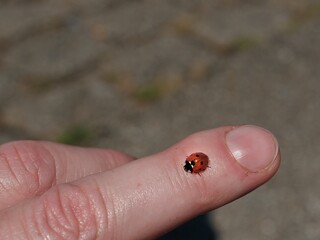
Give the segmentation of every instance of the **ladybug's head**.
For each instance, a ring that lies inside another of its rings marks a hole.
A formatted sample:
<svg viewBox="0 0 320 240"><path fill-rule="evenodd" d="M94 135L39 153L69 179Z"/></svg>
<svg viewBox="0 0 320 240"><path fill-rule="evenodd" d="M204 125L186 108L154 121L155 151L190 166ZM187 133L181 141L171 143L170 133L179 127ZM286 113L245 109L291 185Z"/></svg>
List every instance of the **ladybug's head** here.
<svg viewBox="0 0 320 240"><path fill-rule="evenodd" d="M189 161L185 161L184 169L187 173L188 172L192 173L193 171L193 166L191 162Z"/></svg>

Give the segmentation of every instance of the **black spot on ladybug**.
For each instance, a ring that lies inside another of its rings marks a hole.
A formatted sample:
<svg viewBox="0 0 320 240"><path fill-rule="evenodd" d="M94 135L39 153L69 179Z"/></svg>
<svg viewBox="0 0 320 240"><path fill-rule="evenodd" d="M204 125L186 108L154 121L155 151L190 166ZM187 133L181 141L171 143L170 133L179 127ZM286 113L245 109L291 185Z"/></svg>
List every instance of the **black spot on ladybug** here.
<svg viewBox="0 0 320 240"><path fill-rule="evenodd" d="M203 161L201 161L200 164L203 165Z"/></svg>
<svg viewBox="0 0 320 240"><path fill-rule="evenodd" d="M196 157L199 157L201 155L197 154L196 153Z"/></svg>

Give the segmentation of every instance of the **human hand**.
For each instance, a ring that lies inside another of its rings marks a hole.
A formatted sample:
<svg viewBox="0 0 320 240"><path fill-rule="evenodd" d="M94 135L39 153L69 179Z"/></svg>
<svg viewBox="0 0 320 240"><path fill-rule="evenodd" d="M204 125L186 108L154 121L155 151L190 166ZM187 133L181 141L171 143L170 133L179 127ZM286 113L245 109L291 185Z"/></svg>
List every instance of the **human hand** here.
<svg viewBox="0 0 320 240"><path fill-rule="evenodd" d="M136 160L126 154L111 150L81 148L46 142L22 141L8 143L0 146L0 240L10 239L154 239L197 215L217 208L244 195L270 179L278 169L280 162L280 156L276 141L270 133L261 128L249 126L223 127L196 133L186 138L162 152ZM202 152L208 155L210 160L209 167L200 175L185 172L183 168L186 157L195 152Z"/></svg>

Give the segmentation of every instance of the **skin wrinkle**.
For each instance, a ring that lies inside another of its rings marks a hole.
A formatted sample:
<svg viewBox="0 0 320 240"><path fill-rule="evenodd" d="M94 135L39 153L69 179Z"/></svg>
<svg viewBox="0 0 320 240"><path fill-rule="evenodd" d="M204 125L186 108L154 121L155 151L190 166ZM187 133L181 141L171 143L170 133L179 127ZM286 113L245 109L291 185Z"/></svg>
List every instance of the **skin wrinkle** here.
<svg viewBox="0 0 320 240"><path fill-rule="evenodd" d="M18 150L17 142L13 142L13 146L17 152L19 152L21 156L21 159L27 171L32 172L33 168L38 169L39 169L41 164L45 162L43 160L46 158L42 158L40 153L41 152L36 149L35 148L35 143L31 142L31 146L27 146L30 144L29 143L28 141L28 145L24 145L24 143L20 148L20 150ZM30 165L31 169L28 168L28 163L32 163ZM23 154L23 158L22 156L21 154ZM26 149L27 147L27 151Z"/></svg>
<svg viewBox="0 0 320 240"><path fill-rule="evenodd" d="M52 183L52 177L48 178L49 175L43 171L51 167L43 160L46 158L42 158L40 153L35 146L34 142L29 141L21 145L20 142L12 142L11 146L15 153L17 157L16 165L20 167L20 166L25 170L20 173L25 178L19 181L19 188L23 187L26 197L36 195L42 194L47 185L50 187ZM28 151L24 150L25 147L28 147L32 150ZM19 179L18 175L15 175L17 179L18 181ZM21 155L21 151L23 151L24 155ZM43 175L46 178L42 178ZM19 196L21 193L19 190ZM51 168L50 171L51 174Z"/></svg>
<svg viewBox="0 0 320 240"><path fill-rule="evenodd" d="M115 201L117 195L116 194L112 189L111 187L108 187L108 183L106 183L102 186L100 186L102 197L106 211L107 214L105 220L106 218L106 226L107 230L106 233L110 240L111 239L117 239L116 234L116 232L121 233L123 232L121 231L117 231L117 226L121 226L123 224L119 222L118 217L119 216L120 216L120 212L118 211L117 213L117 209L120 209L116 207L116 202L118 203L121 201ZM120 219L125 219L121 216ZM121 239L121 235L120 238L118 239ZM121 197L120 200L122 199Z"/></svg>
<svg viewBox="0 0 320 240"><path fill-rule="evenodd" d="M35 148L39 150L34 152L38 153L37 154L41 164L38 170L39 188L38 194L41 194L49 188L55 185L56 181L56 165L55 167L56 162L54 158L54 155L43 145L41 145L41 149ZM43 156L43 152L41 150L45 150L45 156ZM50 157L51 161L48 160ZM32 143L35 144L37 143Z"/></svg>
<svg viewBox="0 0 320 240"><path fill-rule="evenodd" d="M68 198L67 204L70 206L71 212L74 216L75 222L76 220L76 225L78 228L78 234L79 234L78 238L83 237L84 237L92 232L92 230L94 231L96 236L97 230L97 225L92 223L96 223L96 216L94 210L93 212L92 203L90 197L87 191L83 190L85 189L79 185L72 183L67 185L71 186L76 189L75 194L77 196L71 196L67 195L67 200ZM96 191L92 196L96 197L97 193ZM75 198L76 199L81 200L79 201L74 202Z"/></svg>
<svg viewBox="0 0 320 240"><path fill-rule="evenodd" d="M183 178L176 168L174 169L176 174L172 174L172 169L168 169L170 168L168 166L163 172L163 178L166 179L169 186L169 187L165 189L171 189L166 191L172 192L175 194L179 195L179 194L183 188L184 184ZM189 192L192 189L188 189Z"/></svg>
<svg viewBox="0 0 320 240"><path fill-rule="evenodd" d="M88 182L87 182L83 188L84 193L86 193L89 202L90 208L94 214L94 222L93 226L95 226L95 235L94 239L105 239L103 236L105 232L110 232L104 230L108 228L110 216L109 213L110 205L110 201L106 199L103 193L104 186L100 186L96 180L97 175L95 177ZM101 174L96 174L99 175Z"/></svg>
<svg viewBox="0 0 320 240"><path fill-rule="evenodd" d="M2 150L1 155L1 162L7 164L7 170L9 170L11 174L10 176L1 179L1 185L4 186L4 180L11 186L5 187L5 191L8 191L12 193L15 192L16 196L15 199L19 196L26 197L37 194L41 193L42 186L41 177L41 168L34 159L42 159L33 148L32 151L37 155L32 155L28 152L23 150L25 144L19 146L19 142L14 142L11 144L1 146ZM6 152L12 152L13 150L15 158L14 157L10 162L7 156ZM29 156L22 156L19 151L24 151ZM4 201L4 206L10 206L8 204ZM27 167L27 162L29 162L30 168ZM35 170L37 171L31 171L30 167ZM15 173L19 170L19 175ZM13 164L15 167L10 166ZM20 177L24 179L19 179Z"/></svg>
<svg viewBox="0 0 320 240"><path fill-rule="evenodd" d="M69 171L68 169L68 165L69 161L68 156L65 151L55 151L55 153L52 153L53 150L55 150L55 146L52 148L47 147L46 142L40 142L41 145L47 150L48 154L50 154L52 161L54 165L53 167L54 173L55 178L54 176L51 187L52 186L56 185L58 183L63 182L67 182L67 174L65 174ZM54 157L56 156L59 156L59 158ZM58 180L58 179L63 179L59 181ZM59 162L59 164L56 163ZM59 170L62 169L62 171ZM59 173L59 177L58 175Z"/></svg>
<svg viewBox="0 0 320 240"><path fill-rule="evenodd" d="M30 180L28 186L29 190L29 194L27 195L32 195L32 193L38 193L41 188L40 176L39 176L41 168L41 162L42 158L40 156L38 151L34 151L33 147L31 151L26 151L23 149L27 146L23 145L19 148L17 146L17 142L13 142L12 145L15 151L18 156L19 161L27 174L27 175L23 173L23 175L30 176L31 178L31 182ZM23 151L23 155L22 156L21 151ZM41 159L40 161L38 160Z"/></svg>
<svg viewBox="0 0 320 240"><path fill-rule="evenodd" d="M104 161L106 167L114 168L115 164L116 166L115 161L115 156L113 152L111 151L106 153L105 152L105 157L106 161Z"/></svg>
<svg viewBox="0 0 320 240"><path fill-rule="evenodd" d="M76 185L84 196L85 196L86 201L85 205L87 206L88 210L85 215L87 215L86 216L85 220L81 222L81 218L77 217L79 221L81 227L81 224L84 228L82 231L83 232L90 235L94 234L96 240L99 235L99 231L102 227L101 226L101 221L98 221L98 214L96 213L103 211L104 205L100 203L101 204L97 203L102 199L101 193L99 187L95 181L90 181L90 188L87 190L83 187ZM91 223L88 229L87 221L88 221L92 222ZM81 229L79 232L81 238L81 233ZM81 213L81 217L85 216ZM93 200L99 201L98 202L94 202ZM90 236L91 239L93 239L93 236ZM81 206L78 207L82 208ZM93 187L92 185L93 182Z"/></svg>
<svg viewBox="0 0 320 240"><path fill-rule="evenodd" d="M10 185L13 185L9 183L12 183L8 181L8 177L7 177L2 174L0 174L1 178L0 176L0 189L4 190L0 192L6 192L10 189ZM10 171L10 166L7 165L9 165L8 160L4 154L2 153L0 153L0 162L8 166L9 172L13 174L12 171L11 169ZM8 171L5 171L1 170L6 173ZM16 178L15 179L16 181Z"/></svg>
<svg viewBox="0 0 320 240"><path fill-rule="evenodd" d="M68 174L70 171L70 162L67 154L64 154L64 157L66 158L62 158L62 161L59 161L61 162L59 163L64 162L64 167L59 169L62 169L63 174L61 174L65 177L61 178L63 180L58 182L68 182L70 177L69 178ZM75 174L75 178L76 178L80 177L82 173L80 174ZM59 159L61 160L61 158Z"/></svg>
<svg viewBox="0 0 320 240"><path fill-rule="evenodd" d="M94 180L93 182L92 180L93 186L89 187L91 191L92 189L94 194L90 193L88 193L88 197L90 202L91 209L95 210L94 211L94 219L95 223L93 225L96 227L94 239L98 239L99 237L103 235L104 223L104 217L102 216L107 216L107 212L106 207L102 193L97 181Z"/></svg>
<svg viewBox="0 0 320 240"><path fill-rule="evenodd" d="M20 164L24 169L26 172L31 173L26 167L25 163L22 158L20 152L20 150L19 152L16 146L16 143L12 143L12 147L15 152L16 156L16 160L18 160ZM19 179L18 176L17 179Z"/></svg>
<svg viewBox="0 0 320 240"><path fill-rule="evenodd" d="M40 205L35 205L30 208L32 209L24 209L22 215L23 216L22 221L23 227L25 232L24 236L27 236L27 239L35 239L35 235L39 236L40 234L42 238L43 239L48 239L41 233L45 232L41 230L45 227L42 225L46 224L46 221L39 222L39 220L44 216L39 216L40 213L44 213L43 209L40 210L38 209L44 206L39 204ZM32 229L33 231L30 230Z"/></svg>
<svg viewBox="0 0 320 240"><path fill-rule="evenodd" d="M72 170L70 170L74 167L70 164L67 164L67 168L66 172L68 173L73 172L74 176L66 176L66 182L72 181L74 180L82 177L88 175L95 173L97 172L93 170L88 171L85 166L82 165L82 162L79 162L79 166L76 168ZM82 148L79 153L80 155L82 151ZM91 161L93 159L88 159L88 161ZM68 161L68 160L66 161L71 163L73 161Z"/></svg>
<svg viewBox="0 0 320 240"><path fill-rule="evenodd" d="M81 177L100 172L113 168L117 167L126 163L133 159L132 157L124 153L119 152L115 150L109 149L83 149L79 147L59 145L46 142L40 142L44 146L48 145L50 147L46 147L55 160L54 162L56 166L56 178L58 181L58 183L63 182L67 182L72 181ZM78 164L68 153L69 150L73 151L80 155L87 156L88 154L88 162L94 159L94 158L99 159L99 164L102 166L98 169L92 169L85 164L85 159L80 161L78 166L73 169L73 164ZM89 155L90 151L93 154ZM59 157L53 157L57 155ZM59 151L58 149L62 147ZM73 174L66 174L71 173Z"/></svg>
<svg viewBox="0 0 320 240"><path fill-rule="evenodd" d="M49 219L50 219L46 204L44 204L42 209L41 213L44 213L38 218L36 218L37 224L37 225L41 226L40 229L40 234L43 238L45 235L50 236L54 233L55 233L55 231L51 225L50 226Z"/></svg>
<svg viewBox="0 0 320 240"><path fill-rule="evenodd" d="M120 156L118 151L110 149L104 149L107 151L101 152L96 153L101 156L101 158L105 159L104 164L105 165L105 169L112 169L120 166L129 162L134 159L134 158L125 153L121 153L121 156ZM124 157L125 155L127 158L126 160ZM130 159L130 160L127 159L131 158ZM121 159L121 161L118 160ZM118 163L121 162L121 164Z"/></svg>
<svg viewBox="0 0 320 240"><path fill-rule="evenodd" d="M80 186L81 185L71 184L78 188L80 194L84 200L72 205L72 209L77 221L78 221L79 231L79 238L85 237L86 239L89 234L91 239L93 234L96 236L98 232L97 217L95 209L99 209L103 206L100 205L95 208L93 203L92 202L92 198L96 199L99 194L96 188L93 190L94 194L90 197L89 192L85 190L86 189ZM92 191L92 188L88 190Z"/></svg>
<svg viewBox="0 0 320 240"><path fill-rule="evenodd" d="M4 162L8 168L9 171L13 177L15 181L19 184L19 180L17 176L13 170L10 163L11 163L11 162L8 157L6 153L3 151L1 151L1 162ZM0 148L3 148L2 145ZM10 185L12 185L11 183Z"/></svg>
<svg viewBox="0 0 320 240"><path fill-rule="evenodd" d="M74 169L78 170L78 174L75 174L75 172L70 164L75 164L74 160L72 159L68 153L69 147L73 150L78 151L77 147L72 146L72 147L64 145L48 143L46 142L42 142L42 144L47 150L51 155L54 163L55 164L54 168L55 172L55 181L56 181L54 185L67 182L72 181L84 176L84 169L81 169L81 172L77 167ZM67 174L70 172L74 172L74 176L72 176L72 177ZM46 147L46 144L49 144L50 147ZM58 148L63 147L62 150ZM54 156L59 156L57 157Z"/></svg>
<svg viewBox="0 0 320 240"><path fill-rule="evenodd" d="M44 218L43 218L38 219L40 220L39 225L43 224L47 225L45 229L40 228L42 229L41 234L43 237L43 233L49 232L48 233L48 235L51 236L55 236L55 237L59 236L63 237L63 232L60 228L58 232L56 228L57 228L56 223L53 223L53 221L57 221L57 219L52 216L54 216L56 217L57 214L56 213L57 210L52 208L51 204L46 197L43 201L42 199L43 205L42 210L44 214L43 213ZM61 206L58 208L62 209L61 200L57 200L55 205L59 204ZM66 224L59 223L63 226L64 229L66 225ZM56 189L56 194L60 195L59 194L59 191L58 193ZM58 196L55 196L55 200L57 197ZM60 220L61 222L61 217Z"/></svg>
<svg viewBox="0 0 320 240"><path fill-rule="evenodd" d="M7 192L9 190L0 179L0 193L3 192ZM3 200L1 198L3 197L0 196L0 205ZM4 207L6 207L5 205Z"/></svg>
<svg viewBox="0 0 320 240"><path fill-rule="evenodd" d="M74 232L80 233L80 231L79 227L81 224L74 211L70 203L70 198L67 196L69 195L63 196L64 194L61 192L63 187L67 186L65 185L59 185L56 187L57 193L57 198L59 203L60 209L59 209L62 215L62 219L63 219L68 223L66 224L62 224L65 226L69 226L69 228L70 229L64 228L67 230L71 229L70 230ZM68 199L67 201L63 200L64 196L67 200ZM73 224L74 220L77 224ZM76 232L74 229L74 227L76 227ZM56 212L53 213L56 214ZM76 236L79 237L79 236L80 235ZM69 183L68 186L70 185ZM60 217L59 220L61 219Z"/></svg>
<svg viewBox="0 0 320 240"><path fill-rule="evenodd" d="M105 206L107 214L106 221L106 226L108 230L106 233L110 238L111 239L117 239L116 236L117 236L116 233L122 231L118 231L118 227L120 223L119 218L121 219L116 211L118 211L116 209L115 198L116 200L115 194L111 192L109 187L109 190L106 191L106 194L102 194L103 200L104 198ZM108 184L107 187L108 189Z"/></svg>
<svg viewBox="0 0 320 240"><path fill-rule="evenodd" d="M34 159L41 159L39 155L36 151L32 151L33 154L34 152L34 156L30 153L32 152L24 151L27 156L27 160L23 159L26 157L22 157L22 156L16 145L16 143L13 143L12 145L19 157L21 164L24 168L31 178L30 184L28 184L29 192L25 195L31 195L39 193L41 189L40 173L40 169L39 162ZM27 166L27 162L29 162L31 166L29 167Z"/></svg>
<svg viewBox="0 0 320 240"><path fill-rule="evenodd" d="M73 237L76 239L79 237L81 224L81 220L79 220L79 216L74 212L73 205L79 202L74 203L73 201L76 199L82 199L79 201L83 201L83 197L77 197L80 196L78 192L79 186L72 186L69 184L64 184L56 187L55 188L53 193L52 189L48 195L44 195L42 199L39 200L43 202L44 210L43 210L46 217L43 221L47 223L46 225L50 228L52 233L48 235L59 236L63 239ZM74 191L74 187L78 187L76 191ZM69 187L71 187L73 191L70 191ZM68 196L71 194L73 196Z"/></svg>
<svg viewBox="0 0 320 240"><path fill-rule="evenodd" d="M93 235L98 236L98 231L103 228L100 224L98 227L97 223L101 224L101 220L98 222L97 216L97 212L104 211L104 204L98 203L99 199L100 191L98 186L94 182L90 180L89 182L85 182L84 186L72 183L67 185L75 189L74 194L75 196L68 194L66 196L67 200L66 202L70 209L76 221L76 225L78 228L78 234L79 234L78 238L84 237L86 240L89 234L90 238L91 240ZM93 202L94 198L97 202ZM77 202L73 200L78 199ZM102 198L100 198L101 203Z"/></svg>

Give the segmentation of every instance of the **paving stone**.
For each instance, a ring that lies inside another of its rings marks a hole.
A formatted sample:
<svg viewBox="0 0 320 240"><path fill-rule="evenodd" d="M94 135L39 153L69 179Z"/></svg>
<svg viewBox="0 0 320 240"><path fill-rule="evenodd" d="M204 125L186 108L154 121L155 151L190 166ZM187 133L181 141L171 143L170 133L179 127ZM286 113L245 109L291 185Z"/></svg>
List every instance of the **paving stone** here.
<svg viewBox="0 0 320 240"><path fill-rule="evenodd" d="M0 108L5 106L5 105L10 98L14 98L15 96L15 90L17 87L17 83L15 79L8 73L2 72L0 72L0 81L1 85L0 90Z"/></svg>
<svg viewBox="0 0 320 240"><path fill-rule="evenodd" d="M16 72L21 74L21 78L33 82L39 82L54 81L58 79L71 77L76 72L84 71L94 66L98 60L102 50L103 50L103 46L93 38L89 30L83 29L79 30L74 24L71 29L64 29L60 31L49 32L45 34L29 39L18 45L8 53L4 61L7 67Z"/></svg>
<svg viewBox="0 0 320 240"><path fill-rule="evenodd" d="M270 38L286 28L290 18L289 12L281 8L276 7L264 2L265 3L247 4L240 4L235 7L217 7L213 4L204 5L202 12L198 13L198 20L194 23L195 33L205 38L211 39L211 40L220 44L240 44L245 41L249 44Z"/></svg>
<svg viewBox="0 0 320 240"><path fill-rule="evenodd" d="M95 12L98 13L102 10L103 11L107 9L113 8L117 8L118 6L122 6L121 7L125 4L132 2L141 2L144 0L135 0L131 1L125 0L94 0L90 1L82 0L49 0L51 1L59 4L61 7L75 9L78 11L82 12L91 13Z"/></svg>
<svg viewBox="0 0 320 240"><path fill-rule="evenodd" d="M115 52L115 56L111 58L110 62L107 62L103 70L107 76L117 74L126 73L135 83L139 85L160 79L164 79L171 76L176 76L183 79L189 77L184 75L197 64L210 65L216 61L216 55L207 51L201 47L174 37L169 36L160 38L143 46L134 48L125 48Z"/></svg>
<svg viewBox="0 0 320 240"><path fill-rule="evenodd" d="M23 129L11 128L7 126L1 126L0 129L1 133L0 138L0 144L6 143L11 141L27 139L33 139L33 136L23 131Z"/></svg>
<svg viewBox="0 0 320 240"><path fill-rule="evenodd" d="M161 34L161 27L165 24L181 10L170 6L167 2L158 0L152 0L150 1L133 1L127 2L120 7L114 8L110 8L109 11L105 11L98 14L93 15L91 19L93 23L97 24L107 32L108 40L115 41L123 45L127 45L133 42L136 44L144 43L156 35Z"/></svg>
<svg viewBox="0 0 320 240"><path fill-rule="evenodd" d="M65 8L56 8L50 4L34 2L32 3L18 5L14 4L5 5L0 8L0 44L9 44L18 40L22 40L27 36L31 35L38 31L42 31L59 25L63 22L67 12Z"/></svg>
<svg viewBox="0 0 320 240"><path fill-rule="evenodd" d="M3 110L4 122L9 125L18 128L23 128L35 136L53 140L64 131L72 126L87 126L94 129L94 126L100 127L102 124L102 119L104 119L104 123L107 127L111 121L114 125L120 118L119 113L123 115L123 111L130 109L130 104L124 106L119 104L121 97L110 85L107 85L101 81L97 81L94 77L94 75L79 81L75 84L71 83L60 85L48 92L30 93L18 94L16 98L6 103L6 107Z"/></svg>

